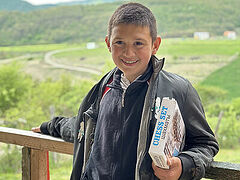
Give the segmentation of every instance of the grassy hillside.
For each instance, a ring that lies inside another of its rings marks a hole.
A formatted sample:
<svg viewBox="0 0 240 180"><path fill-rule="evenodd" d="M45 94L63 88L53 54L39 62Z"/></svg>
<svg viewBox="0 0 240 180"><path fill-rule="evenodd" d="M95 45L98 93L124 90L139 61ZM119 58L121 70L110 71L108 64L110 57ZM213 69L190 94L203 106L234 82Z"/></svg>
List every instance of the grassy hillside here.
<svg viewBox="0 0 240 180"><path fill-rule="evenodd" d="M66 2L55 4L37 5L33 5L24 0L1 0L0 3L0 12L1 10L6 11L14 11L25 12L32 11L36 10L43 9L56 6L67 6L83 4L92 4L107 3L117 1L119 0L82 0L70 2Z"/></svg>
<svg viewBox="0 0 240 180"><path fill-rule="evenodd" d="M31 44L62 43L64 42L75 43L90 41L102 41L107 33L107 27L108 19L116 8L122 3L122 2L88 5L64 6L56 7L24 13L18 12L0 12L0 46ZM213 0L209 1L205 0L192 1L184 0L173 0L169 1L165 0L152 0L146 1L140 0L137 2L141 2L149 7L155 15L158 23L159 34L163 37L192 37L194 31L206 31L210 32L212 36L217 36L222 35L225 30L234 30L240 33L240 5L239 0Z"/></svg>
<svg viewBox="0 0 240 180"><path fill-rule="evenodd" d="M239 91L240 87L240 82L239 84L240 78L240 57L239 57L227 65L219 69L213 73L208 76L201 84L205 85L209 85L219 87L229 92L228 97L233 98L235 98L240 97Z"/></svg>
<svg viewBox="0 0 240 180"><path fill-rule="evenodd" d="M24 12L31 11L39 9L45 9L43 8L53 7L53 5L48 5L34 6L31 4L25 1L21 0L1 0L0 5L0 11L22 11Z"/></svg>

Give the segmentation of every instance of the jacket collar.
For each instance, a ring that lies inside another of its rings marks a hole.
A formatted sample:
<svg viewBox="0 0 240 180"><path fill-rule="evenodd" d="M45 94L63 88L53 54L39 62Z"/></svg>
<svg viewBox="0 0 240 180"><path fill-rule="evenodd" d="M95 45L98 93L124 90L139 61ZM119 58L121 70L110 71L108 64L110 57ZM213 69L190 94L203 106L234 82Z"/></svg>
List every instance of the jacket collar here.
<svg viewBox="0 0 240 180"><path fill-rule="evenodd" d="M162 69L164 65L165 59L166 58L158 59L156 56L152 55L151 59L153 67L153 70L154 74L158 74Z"/></svg>

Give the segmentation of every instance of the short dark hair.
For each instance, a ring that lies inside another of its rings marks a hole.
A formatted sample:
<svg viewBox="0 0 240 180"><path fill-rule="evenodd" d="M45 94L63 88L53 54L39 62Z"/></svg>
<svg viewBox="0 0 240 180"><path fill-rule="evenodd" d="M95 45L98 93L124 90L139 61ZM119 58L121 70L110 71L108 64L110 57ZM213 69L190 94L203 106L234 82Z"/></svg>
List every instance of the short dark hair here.
<svg viewBox="0 0 240 180"><path fill-rule="evenodd" d="M120 24L133 24L139 26L144 26L149 27L151 37L153 42L155 41L157 37L157 33L156 20L150 9L139 3L134 3L130 2L122 5L116 9L116 10L111 17L109 21L108 28L108 34L109 40L110 40L112 33L112 29L116 26Z"/></svg>

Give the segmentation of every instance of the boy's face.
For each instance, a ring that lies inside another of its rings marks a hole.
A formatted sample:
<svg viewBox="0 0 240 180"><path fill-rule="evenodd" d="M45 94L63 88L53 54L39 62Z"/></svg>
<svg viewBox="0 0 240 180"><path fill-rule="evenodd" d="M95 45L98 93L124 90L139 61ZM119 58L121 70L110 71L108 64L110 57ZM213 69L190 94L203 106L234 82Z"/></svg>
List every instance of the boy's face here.
<svg viewBox="0 0 240 180"><path fill-rule="evenodd" d="M105 40L109 50L112 54L113 61L119 69L123 72L125 76L130 82L134 81L137 77L145 72L148 66L151 56L152 55L156 54L159 47L161 40L159 36L152 44L152 38L148 27L137 26L132 24L119 24L112 29L112 34L110 40L107 36Z"/></svg>

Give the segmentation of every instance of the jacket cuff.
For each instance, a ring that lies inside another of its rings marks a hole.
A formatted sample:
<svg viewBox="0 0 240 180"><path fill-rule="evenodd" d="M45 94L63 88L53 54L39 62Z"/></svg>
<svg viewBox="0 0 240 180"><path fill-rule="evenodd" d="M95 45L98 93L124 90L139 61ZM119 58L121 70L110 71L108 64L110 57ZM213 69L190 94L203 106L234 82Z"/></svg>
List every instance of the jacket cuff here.
<svg viewBox="0 0 240 180"><path fill-rule="evenodd" d="M42 123L40 127L41 133L48 135L50 134L47 127L48 127L48 123L50 122L46 122Z"/></svg>
<svg viewBox="0 0 240 180"><path fill-rule="evenodd" d="M195 164L192 158L189 156L185 154L180 154L178 157L180 158L182 166L182 173L179 179L180 180L188 180L192 179L195 171Z"/></svg>

